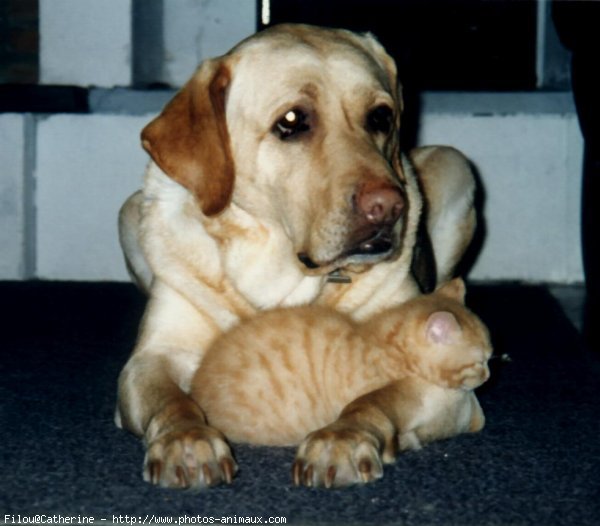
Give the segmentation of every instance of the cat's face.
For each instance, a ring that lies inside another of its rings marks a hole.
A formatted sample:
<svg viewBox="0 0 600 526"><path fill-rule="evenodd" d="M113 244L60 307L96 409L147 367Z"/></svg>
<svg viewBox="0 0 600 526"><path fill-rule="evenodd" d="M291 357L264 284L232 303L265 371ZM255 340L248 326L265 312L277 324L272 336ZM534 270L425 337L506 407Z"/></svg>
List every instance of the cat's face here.
<svg viewBox="0 0 600 526"><path fill-rule="evenodd" d="M464 306L465 287L463 281L458 279L450 282L432 294L419 297L406 304L402 345L413 370L418 370L423 377L445 387L470 390L479 386L489 378L490 373L488 364L492 351L488 330L480 319Z"/></svg>
<svg viewBox="0 0 600 526"><path fill-rule="evenodd" d="M421 329L422 337L426 343L421 351L423 360L431 369L431 374L435 375L442 384L452 388L473 389L484 383L490 376L488 361L492 355L492 350L487 329L479 319L463 307L458 309L436 311L431 313Z"/></svg>

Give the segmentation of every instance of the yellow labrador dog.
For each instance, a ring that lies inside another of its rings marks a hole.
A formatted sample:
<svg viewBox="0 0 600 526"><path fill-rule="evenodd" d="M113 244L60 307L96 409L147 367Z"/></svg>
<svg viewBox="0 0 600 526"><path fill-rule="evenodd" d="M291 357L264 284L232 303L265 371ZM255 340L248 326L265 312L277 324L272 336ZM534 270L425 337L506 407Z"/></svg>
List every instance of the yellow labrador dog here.
<svg viewBox="0 0 600 526"><path fill-rule="evenodd" d="M475 225L473 202L474 178L464 157L451 148L432 147L413 150L407 158L400 153L399 137L402 103L394 62L372 36L299 25L283 25L266 30L242 42L226 55L203 63L191 79L142 133L143 146L151 156L143 188L124 204L120 217L121 241L128 266L137 283L150 295L135 350L120 375L116 423L145 439L144 477L147 481L167 487L201 487L231 481L237 467L222 433L207 424L202 409L187 396L190 380L207 347L217 335L262 309L309 303L325 304L363 320L420 293L416 269L433 268L420 260L427 252L419 239L429 238L435 257L437 282L447 280L471 239ZM356 483L370 479L358 457L361 443L342 431L330 436L332 456L311 468L316 481L332 465L353 473ZM372 426L372 421L356 419L355 428ZM422 224L423 202L427 203L427 220Z"/></svg>

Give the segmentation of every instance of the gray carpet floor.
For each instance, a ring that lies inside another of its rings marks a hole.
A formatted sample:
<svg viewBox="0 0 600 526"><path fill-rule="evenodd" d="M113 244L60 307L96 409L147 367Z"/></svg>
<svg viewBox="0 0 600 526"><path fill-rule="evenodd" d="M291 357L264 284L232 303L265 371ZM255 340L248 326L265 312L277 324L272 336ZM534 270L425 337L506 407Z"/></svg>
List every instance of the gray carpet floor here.
<svg viewBox="0 0 600 526"><path fill-rule="evenodd" d="M116 379L134 342L144 300L130 284L0 283L3 316L0 370L0 519L8 522L33 515L95 517L98 525L126 518L149 524L153 516L221 522L222 517L240 523L245 517L285 518L287 524L536 525L591 525L600 522L600 365L598 354L584 348L578 333L548 290L542 286L512 285L471 287L468 302L489 325L497 352L511 354L512 363L495 365L491 380L478 392L488 425L480 434L459 436L401 456L395 464L386 468L384 478L367 486L332 491L292 487L289 471L295 451L285 448L235 447L240 472L232 485L198 493L153 488L141 480L143 449L137 439L113 426Z"/></svg>

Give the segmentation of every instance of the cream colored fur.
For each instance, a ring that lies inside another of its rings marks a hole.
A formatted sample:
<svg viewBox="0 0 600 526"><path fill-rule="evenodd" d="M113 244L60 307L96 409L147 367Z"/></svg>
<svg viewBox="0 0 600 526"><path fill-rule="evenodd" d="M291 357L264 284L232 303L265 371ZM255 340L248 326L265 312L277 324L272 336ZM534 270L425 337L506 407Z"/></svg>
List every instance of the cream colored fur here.
<svg viewBox="0 0 600 526"><path fill-rule="evenodd" d="M429 207L428 229L432 237L439 277L447 280L470 240L475 226L472 201L474 181L464 156L449 147L433 147L415 150L407 158L399 154L398 133L402 104L394 63L372 36L294 25L273 28L241 43L227 55L204 63L158 118L143 131L143 145L151 155L142 190L125 202L120 215L120 238L129 270L149 298L136 346L119 379L117 424L144 438L147 450L144 466L144 479L165 486L186 487L192 477L202 487L229 480L237 467L222 434L206 425L202 410L186 394L193 371L216 336L263 309L310 303L328 305L362 320L420 293L410 270L416 230L423 202L417 178L425 191ZM358 237L351 195L366 181L398 186L407 205L394 230L394 251L371 257L346 257L344 252ZM274 132L274 125L289 109L301 107L310 115L311 132L294 142L284 142ZM377 104L393 108L394 133L386 136L365 130L365 116ZM353 280L351 284L329 284L327 274L338 268ZM298 260L299 253L307 253L320 267L310 270Z"/></svg>

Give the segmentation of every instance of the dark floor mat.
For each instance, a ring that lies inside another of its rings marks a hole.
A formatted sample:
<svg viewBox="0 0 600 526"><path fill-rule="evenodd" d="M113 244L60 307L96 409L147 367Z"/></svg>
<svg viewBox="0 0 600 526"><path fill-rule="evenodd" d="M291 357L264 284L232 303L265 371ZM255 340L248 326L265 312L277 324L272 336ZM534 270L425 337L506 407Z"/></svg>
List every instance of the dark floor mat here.
<svg viewBox="0 0 600 526"><path fill-rule="evenodd" d="M478 394L488 422L483 432L434 443L420 451L403 454L394 465L386 467L384 479L367 486L334 491L293 488L289 472L295 451L284 448L235 447L240 472L232 485L198 493L156 489L141 480L142 447L136 438L116 428L112 422L117 378L133 343L145 301L130 284L0 283L3 316L0 373L0 456L3 476L0 481L0 520L7 515L92 516L110 521L121 516L149 524L152 517L193 517L197 522L252 517L285 517L288 524L408 524L412 525L597 524L600 516L600 368L596 357L584 351L578 335L545 288L519 285L470 287L469 304L489 323L497 353L510 353L512 363L495 365L492 378Z"/></svg>

